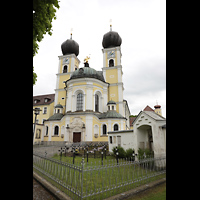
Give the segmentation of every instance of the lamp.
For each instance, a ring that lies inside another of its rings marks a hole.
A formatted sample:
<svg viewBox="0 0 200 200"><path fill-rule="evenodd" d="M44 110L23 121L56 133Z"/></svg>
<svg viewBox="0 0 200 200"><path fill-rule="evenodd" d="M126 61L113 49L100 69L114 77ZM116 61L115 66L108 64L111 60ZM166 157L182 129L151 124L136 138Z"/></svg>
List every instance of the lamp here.
<svg viewBox="0 0 200 200"><path fill-rule="evenodd" d="M35 115L35 119L33 133L33 142L34 140L34 136L36 123L37 115L39 115L39 112L43 110L40 110L40 108L36 108L34 109L33 110Z"/></svg>

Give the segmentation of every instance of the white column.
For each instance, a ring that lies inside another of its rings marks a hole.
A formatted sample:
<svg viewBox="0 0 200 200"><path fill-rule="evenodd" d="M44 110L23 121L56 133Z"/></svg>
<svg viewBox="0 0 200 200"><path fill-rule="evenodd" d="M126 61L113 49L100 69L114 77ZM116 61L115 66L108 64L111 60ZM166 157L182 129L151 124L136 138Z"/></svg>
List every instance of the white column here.
<svg viewBox="0 0 200 200"><path fill-rule="evenodd" d="M76 102L75 95L72 95L71 98L72 99L71 106L72 109L71 110L72 112L76 111Z"/></svg>
<svg viewBox="0 0 200 200"><path fill-rule="evenodd" d="M102 101L103 105L103 109L102 110L103 112L107 112L107 108L108 96L107 91L109 90L105 87L103 87L103 103Z"/></svg>
<svg viewBox="0 0 200 200"><path fill-rule="evenodd" d="M51 137L53 130L52 131L53 126L52 128L52 124L51 122L49 127L49 131L48 135L49 133L48 141L51 141Z"/></svg>
<svg viewBox="0 0 200 200"><path fill-rule="evenodd" d="M87 115L86 118L86 123L85 127L86 125L86 130L85 135L86 133L85 137L85 141L92 141L93 129L93 117L91 115Z"/></svg>
<svg viewBox="0 0 200 200"><path fill-rule="evenodd" d="M75 58L73 57L71 57L71 61L70 72L73 72L75 67Z"/></svg>
<svg viewBox="0 0 200 200"><path fill-rule="evenodd" d="M107 52L103 51L103 67L106 67L106 53Z"/></svg>
<svg viewBox="0 0 200 200"><path fill-rule="evenodd" d="M86 95L87 93L86 98L86 110L93 110L94 105L93 107L94 104L93 101L94 97L93 92L93 87L91 86L87 86L86 91Z"/></svg>
<svg viewBox="0 0 200 200"><path fill-rule="evenodd" d="M66 103L66 112L69 111L71 111L72 105L71 106L72 102L71 100L72 98L72 90L70 89L67 90L67 95L66 100L67 98Z"/></svg>
<svg viewBox="0 0 200 200"><path fill-rule="evenodd" d="M112 131L111 122L111 120L108 120L108 123L107 132Z"/></svg>

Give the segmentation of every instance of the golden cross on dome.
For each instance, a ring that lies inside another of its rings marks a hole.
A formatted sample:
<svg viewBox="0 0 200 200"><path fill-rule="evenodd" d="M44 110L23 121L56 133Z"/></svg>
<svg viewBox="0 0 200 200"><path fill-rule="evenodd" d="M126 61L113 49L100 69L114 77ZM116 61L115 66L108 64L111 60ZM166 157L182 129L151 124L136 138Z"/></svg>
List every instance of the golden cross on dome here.
<svg viewBox="0 0 200 200"><path fill-rule="evenodd" d="M84 62L88 63L88 60L91 58L87 56L84 60Z"/></svg>

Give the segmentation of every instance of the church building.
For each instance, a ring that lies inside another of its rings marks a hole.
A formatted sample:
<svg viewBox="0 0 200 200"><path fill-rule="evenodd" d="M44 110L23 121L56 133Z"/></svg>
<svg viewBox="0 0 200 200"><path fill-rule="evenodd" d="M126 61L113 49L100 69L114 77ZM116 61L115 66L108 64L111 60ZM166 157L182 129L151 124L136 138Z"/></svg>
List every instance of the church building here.
<svg viewBox="0 0 200 200"><path fill-rule="evenodd" d="M55 96L51 95L51 98L54 98L54 102L50 101L49 108L52 110L47 112L52 114L50 114L47 119L43 120L41 127L37 123L34 139L36 138L37 129L41 128L41 136L39 141L48 144L60 142L65 143L70 142L108 142L108 132L113 131L130 130L130 124L129 120L130 112L127 101L123 97L123 92L124 90L122 78L123 73L122 69L121 60L122 55L121 51L121 47L122 40L118 32L112 31L112 25L110 31L104 34L102 42L103 49L102 50L103 57L102 68L98 71L90 66L88 56L84 61L84 66L81 66L78 58L79 52L79 45L76 41L72 39L72 36L61 44L62 55L57 57L59 58L58 71L56 75L56 81ZM38 105L33 96L33 107L41 108L42 104ZM37 116L41 118L42 112Z"/></svg>

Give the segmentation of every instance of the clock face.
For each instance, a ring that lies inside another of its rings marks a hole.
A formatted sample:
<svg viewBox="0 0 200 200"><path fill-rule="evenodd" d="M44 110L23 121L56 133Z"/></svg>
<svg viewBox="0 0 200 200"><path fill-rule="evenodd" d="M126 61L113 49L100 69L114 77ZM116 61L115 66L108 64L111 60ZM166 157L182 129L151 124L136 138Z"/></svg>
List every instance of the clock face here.
<svg viewBox="0 0 200 200"><path fill-rule="evenodd" d="M109 59L110 58L112 57L113 59L115 56L115 51L109 51L107 55Z"/></svg>
<svg viewBox="0 0 200 200"><path fill-rule="evenodd" d="M68 64L69 62L69 58L65 58L64 57L63 62Z"/></svg>

